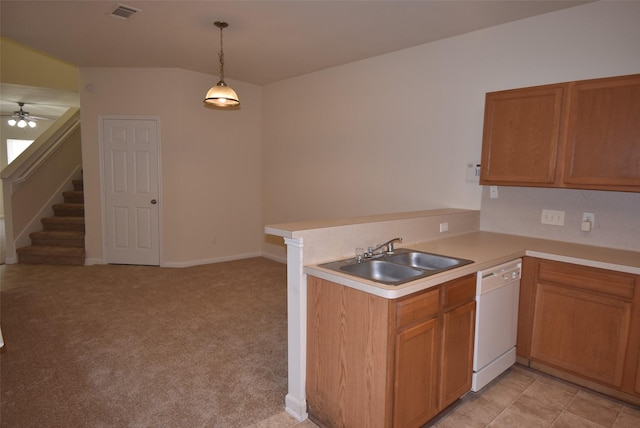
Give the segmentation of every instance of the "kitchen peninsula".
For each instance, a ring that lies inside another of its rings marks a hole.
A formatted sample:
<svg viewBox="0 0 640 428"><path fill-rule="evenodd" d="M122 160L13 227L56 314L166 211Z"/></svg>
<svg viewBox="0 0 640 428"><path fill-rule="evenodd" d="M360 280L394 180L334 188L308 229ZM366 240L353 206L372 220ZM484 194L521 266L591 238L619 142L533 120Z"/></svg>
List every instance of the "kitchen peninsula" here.
<svg viewBox="0 0 640 428"><path fill-rule="evenodd" d="M386 299L398 299L427 291L444 283L457 280L481 270L518 257L547 260L598 269L614 271L633 278L640 276L640 253L480 231L478 211L450 209L366 217L339 221L298 223L266 226L265 233L283 237L287 245L289 340L289 392L286 399L287 411L300 419L306 418L307 350L307 277L311 276ZM320 263L354 256L354 248L371 246L397 236L403 237L402 247L473 260L473 264L468 265L398 286L387 286L321 268ZM635 350L624 358L627 363L638 356L639 344L633 341L628 345ZM636 329L637 319L629 319L629 325ZM625 304L636 304L639 292L635 293L634 301Z"/></svg>

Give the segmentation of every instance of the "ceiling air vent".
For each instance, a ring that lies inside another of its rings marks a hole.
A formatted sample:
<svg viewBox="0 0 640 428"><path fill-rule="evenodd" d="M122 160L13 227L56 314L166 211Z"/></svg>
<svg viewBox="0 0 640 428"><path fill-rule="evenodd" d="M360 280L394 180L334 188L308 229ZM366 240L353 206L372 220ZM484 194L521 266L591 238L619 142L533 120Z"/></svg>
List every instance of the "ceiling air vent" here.
<svg viewBox="0 0 640 428"><path fill-rule="evenodd" d="M121 5L117 5L116 9L115 9L111 12L111 16L116 18L123 19L128 19L136 13L140 11L140 10L129 6Z"/></svg>

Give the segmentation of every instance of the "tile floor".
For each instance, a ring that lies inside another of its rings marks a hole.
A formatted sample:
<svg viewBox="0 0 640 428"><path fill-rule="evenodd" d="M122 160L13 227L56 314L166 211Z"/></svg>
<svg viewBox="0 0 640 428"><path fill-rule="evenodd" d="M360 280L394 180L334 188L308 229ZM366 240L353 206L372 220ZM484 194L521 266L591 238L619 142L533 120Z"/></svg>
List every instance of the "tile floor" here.
<svg viewBox="0 0 640 428"><path fill-rule="evenodd" d="M429 425L433 428L481 428L485 427L498 428L540 428L544 427L559 428L640 428L640 408L623 403L535 371L520 365L516 365L478 393L468 393L455 408L445 416ZM250 428L314 428L317 426L309 421L299 422L284 412L256 424Z"/></svg>
<svg viewBox="0 0 640 428"><path fill-rule="evenodd" d="M467 394L456 408L443 418L435 422L434 428L486 427L497 428L507 427L530 428L550 427L555 428L640 428L640 408L634 407L530 369L520 365L516 365L477 394Z"/></svg>

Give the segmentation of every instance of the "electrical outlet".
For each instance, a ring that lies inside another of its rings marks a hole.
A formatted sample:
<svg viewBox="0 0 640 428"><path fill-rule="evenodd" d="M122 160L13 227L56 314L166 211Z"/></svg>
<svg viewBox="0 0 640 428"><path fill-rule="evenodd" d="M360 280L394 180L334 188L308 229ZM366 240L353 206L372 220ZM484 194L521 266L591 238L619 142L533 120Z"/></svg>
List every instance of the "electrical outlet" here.
<svg viewBox="0 0 640 428"><path fill-rule="evenodd" d="M440 232L444 232L448 231L448 223L444 222L446 223L440 223Z"/></svg>
<svg viewBox="0 0 640 428"><path fill-rule="evenodd" d="M582 220L581 225L581 230L584 232L589 232L593 229L595 220L595 213L583 212Z"/></svg>
<svg viewBox="0 0 640 428"><path fill-rule="evenodd" d="M565 211L560 211L543 209L542 212L541 223L543 224L563 226L565 221Z"/></svg>
<svg viewBox="0 0 640 428"><path fill-rule="evenodd" d="M498 186L490 186L490 198L495 199L493 198L498 198Z"/></svg>
<svg viewBox="0 0 640 428"><path fill-rule="evenodd" d="M595 222L595 213L583 212L582 221L589 221L591 224L593 226Z"/></svg>

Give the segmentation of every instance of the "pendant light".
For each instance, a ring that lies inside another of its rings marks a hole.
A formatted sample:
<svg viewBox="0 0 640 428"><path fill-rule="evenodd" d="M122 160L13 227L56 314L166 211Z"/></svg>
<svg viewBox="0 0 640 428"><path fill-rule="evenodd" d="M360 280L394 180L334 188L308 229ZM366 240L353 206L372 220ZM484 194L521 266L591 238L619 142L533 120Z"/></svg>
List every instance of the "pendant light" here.
<svg viewBox="0 0 640 428"><path fill-rule="evenodd" d="M224 28L228 27L228 23L220 21L217 21L213 24L220 29L220 51L219 55L220 69L220 79L217 84L208 91L204 100L205 103L211 105L222 108L235 107L239 106L240 103L236 92L224 82L224 57L222 35Z"/></svg>

